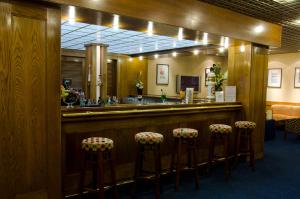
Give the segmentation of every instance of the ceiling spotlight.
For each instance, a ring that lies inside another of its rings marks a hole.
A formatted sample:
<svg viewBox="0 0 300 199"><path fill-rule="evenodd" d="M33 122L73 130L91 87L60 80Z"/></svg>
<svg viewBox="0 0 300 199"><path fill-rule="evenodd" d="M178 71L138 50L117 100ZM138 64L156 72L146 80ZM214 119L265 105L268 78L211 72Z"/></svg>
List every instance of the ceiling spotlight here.
<svg viewBox="0 0 300 199"><path fill-rule="evenodd" d="M111 59L107 59L107 63L111 63L113 61Z"/></svg>
<svg viewBox="0 0 300 199"><path fill-rule="evenodd" d="M141 45L139 48L139 52L143 52L143 47Z"/></svg>
<svg viewBox="0 0 300 199"><path fill-rule="evenodd" d="M178 30L178 39L179 41L183 40L183 28L180 27Z"/></svg>
<svg viewBox="0 0 300 199"><path fill-rule="evenodd" d="M176 57L177 56L177 52L175 50L172 54L173 57Z"/></svg>
<svg viewBox="0 0 300 199"><path fill-rule="evenodd" d="M300 19L296 20L295 21L296 24L300 24Z"/></svg>
<svg viewBox="0 0 300 199"><path fill-rule="evenodd" d="M156 59L160 56L157 54L155 54L154 57Z"/></svg>
<svg viewBox="0 0 300 199"><path fill-rule="evenodd" d="M245 45L241 45L240 48L240 52L245 52Z"/></svg>
<svg viewBox="0 0 300 199"><path fill-rule="evenodd" d="M259 33L263 32L264 31L264 27L261 25L259 25L254 28L254 32L258 34Z"/></svg>
<svg viewBox="0 0 300 199"><path fill-rule="evenodd" d="M128 60L131 62L133 59L131 56Z"/></svg>
<svg viewBox="0 0 300 199"><path fill-rule="evenodd" d="M207 45L208 43L208 33L205 33L204 31L203 36L203 45Z"/></svg>
<svg viewBox="0 0 300 199"><path fill-rule="evenodd" d="M220 39L220 46L224 47L225 43L223 35Z"/></svg>
<svg viewBox="0 0 300 199"><path fill-rule="evenodd" d="M153 22L151 21L148 22L148 27L147 32L148 36L152 36L153 34Z"/></svg>
<svg viewBox="0 0 300 199"><path fill-rule="evenodd" d="M69 13L68 20L69 24L73 25L74 23L75 25L76 17L76 11L74 6L69 6Z"/></svg>
<svg viewBox="0 0 300 199"><path fill-rule="evenodd" d="M139 56L139 60L142 61L143 60L143 56Z"/></svg>
<svg viewBox="0 0 300 199"><path fill-rule="evenodd" d="M199 54L199 50L197 49L196 48L193 52L194 55L198 55Z"/></svg>
<svg viewBox="0 0 300 199"><path fill-rule="evenodd" d="M224 47L220 47L219 50L220 53L223 53L224 51Z"/></svg>
<svg viewBox="0 0 300 199"><path fill-rule="evenodd" d="M113 28L114 30L118 30L119 28L119 15L114 14L113 21Z"/></svg>

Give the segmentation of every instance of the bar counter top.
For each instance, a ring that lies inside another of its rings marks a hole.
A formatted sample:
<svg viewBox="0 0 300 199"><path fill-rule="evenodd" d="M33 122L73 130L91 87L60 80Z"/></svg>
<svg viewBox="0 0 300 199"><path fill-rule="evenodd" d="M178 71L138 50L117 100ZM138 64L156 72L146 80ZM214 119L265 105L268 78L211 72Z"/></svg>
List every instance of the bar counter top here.
<svg viewBox="0 0 300 199"><path fill-rule="evenodd" d="M165 115L178 113L183 114L189 114L195 112L209 112L218 110L219 111L233 109L241 109L242 107L241 102L226 102L220 103L213 102L209 103L201 103L187 104L165 103L145 104L141 105L137 104L120 104L112 105L101 107L78 107L70 108L62 107L62 122L66 121L75 120L76 118L87 119L93 117L99 119L102 117L108 118L107 117L117 118L122 117L139 117L145 114L163 114Z"/></svg>

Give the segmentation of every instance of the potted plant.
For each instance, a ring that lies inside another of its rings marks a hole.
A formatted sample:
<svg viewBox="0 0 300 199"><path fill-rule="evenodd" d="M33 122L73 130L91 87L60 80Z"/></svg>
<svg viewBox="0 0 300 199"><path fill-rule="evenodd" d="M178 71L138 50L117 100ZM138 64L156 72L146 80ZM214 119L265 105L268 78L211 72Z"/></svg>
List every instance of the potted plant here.
<svg viewBox="0 0 300 199"><path fill-rule="evenodd" d="M221 67L219 65L215 64L213 64L213 65L210 69L210 71L214 73L215 75L215 91L221 91L223 90L222 86L223 88L223 84L224 80L226 80L224 73L221 72Z"/></svg>
<svg viewBox="0 0 300 199"><path fill-rule="evenodd" d="M161 99L163 103L165 103L167 99L166 93L162 88L161 90L161 94L160 99Z"/></svg>

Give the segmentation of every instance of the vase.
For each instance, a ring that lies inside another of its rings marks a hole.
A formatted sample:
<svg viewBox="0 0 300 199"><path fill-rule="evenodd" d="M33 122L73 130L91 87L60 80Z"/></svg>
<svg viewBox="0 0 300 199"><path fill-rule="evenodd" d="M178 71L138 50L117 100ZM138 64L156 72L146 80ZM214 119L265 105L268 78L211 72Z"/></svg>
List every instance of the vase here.
<svg viewBox="0 0 300 199"><path fill-rule="evenodd" d="M142 95L143 89L137 88L137 93L138 95Z"/></svg>

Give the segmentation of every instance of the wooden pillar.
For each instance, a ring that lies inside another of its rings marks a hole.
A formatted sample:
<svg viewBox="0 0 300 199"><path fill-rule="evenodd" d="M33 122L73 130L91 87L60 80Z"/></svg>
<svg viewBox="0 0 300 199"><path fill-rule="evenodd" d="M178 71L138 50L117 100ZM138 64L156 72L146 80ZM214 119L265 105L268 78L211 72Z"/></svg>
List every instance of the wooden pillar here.
<svg viewBox="0 0 300 199"><path fill-rule="evenodd" d="M233 46L229 47L228 52L228 85L235 85L237 88L237 100L243 103L243 115L245 120L250 120L256 122L257 126L254 132L255 149L256 153L256 158L262 158L263 156L265 117L266 90L267 84L267 72L268 62L267 47L253 44L246 44L243 53L240 49L240 46Z"/></svg>
<svg viewBox="0 0 300 199"><path fill-rule="evenodd" d="M0 101L0 155L1 159L0 164L0 192L1 198L9 199L22 198L26 199L33 198L57 199L62 198L61 187L61 135L60 128L61 124L60 107L60 40L61 12L59 7L53 7L44 5L29 3L25 1L20 2L14 1L0 2Z"/></svg>
<svg viewBox="0 0 300 199"><path fill-rule="evenodd" d="M86 89L87 98L97 101L100 96L102 99L106 98L107 94L107 47L109 46L102 44L89 44L87 45L86 46L86 77L82 79L87 79L86 87L85 91Z"/></svg>

